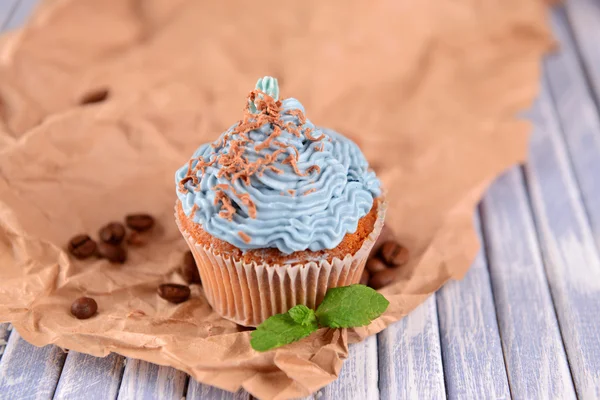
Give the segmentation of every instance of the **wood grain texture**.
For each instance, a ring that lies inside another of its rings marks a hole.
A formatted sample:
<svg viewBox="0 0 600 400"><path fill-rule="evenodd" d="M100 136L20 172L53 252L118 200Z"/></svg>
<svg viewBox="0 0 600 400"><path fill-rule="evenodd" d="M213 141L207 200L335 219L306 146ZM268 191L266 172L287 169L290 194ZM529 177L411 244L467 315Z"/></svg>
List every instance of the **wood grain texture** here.
<svg viewBox="0 0 600 400"><path fill-rule="evenodd" d="M556 37L561 47L561 51L548 57L545 61L546 70L550 92L556 108L558 118L570 158L581 195L590 223L597 248L600 248L600 180L597 175L600 170L600 118L591 93L580 64L576 44L573 40L563 8L557 8L552 15L552 23ZM598 58L600 67L600 35L598 37L593 55ZM600 7L595 14L600 24Z"/></svg>
<svg viewBox="0 0 600 400"><path fill-rule="evenodd" d="M4 353L7 343L7 341L9 337L12 330L12 326L11 325L7 323L2 323L4 324L0 324L0 361Z"/></svg>
<svg viewBox="0 0 600 400"><path fill-rule="evenodd" d="M427 399L432 400L446 398L443 373L435 295L432 295L422 304L401 320L389 327L378 335L379 369L379 388L382 399Z"/></svg>
<svg viewBox="0 0 600 400"><path fill-rule="evenodd" d="M350 346L348 359L344 363L339 378L335 381L317 392L313 397L320 400L358 399L369 400L375 400L379 399L378 379L379 381L378 365L377 336L371 336L364 341Z"/></svg>
<svg viewBox="0 0 600 400"><path fill-rule="evenodd" d="M572 170L548 88L548 82L543 80L539 101L530 115L535 125L528 161L525 170L547 276L578 397L587 399L600 397L600 308L600 260ZM597 176L598 171L589 171Z"/></svg>
<svg viewBox="0 0 600 400"><path fill-rule="evenodd" d="M186 400L251 400L251 396L248 392L241 390L233 394L229 392L207 385L198 382L190 377L186 397L185 395Z"/></svg>
<svg viewBox="0 0 600 400"><path fill-rule="evenodd" d="M113 353L104 358L100 358L73 351L69 351L56 390L54 399L74 399L99 400L104 399L108 400L117 398L118 393L124 368L124 358Z"/></svg>
<svg viewBox="0 0 600 400"><path fill-rule="evenodd" d="M510 399L510 392L506 372L490 282L484 251L482 249L462 281L450 281L436 294L444 372L447 392L450 399L478 398ZM476 225L479 225L479 218L476 218Z"/></svg>
<svg viewBox="0 0 600 400"><path fill-rule="evenodd" d="M169 367L156 365L144 361L127 358L126 365L118 395L118 400L134 400L143 399L166 400L180 400L184 395L186 387L187 375L182 372Z"/></svg>
<svg viewBox="0 0 600 400"><path fill-rule="evenodd" d="M485 241L496 309L511 391L514 398L533 399L548 399L552 398L569 399L576 398L569 368L541 257L535 230L520 168L515 167L498 179L487 192L481 207Z"/></svg>
<svg viewBox="0 0 600 400"><path fill-rule="evenodd" d="M60 348L51 345L41 348L37 348L23 340L16 331L12 331L3 356L0 362L0 399L6 400L19 399L28 400L36 399L45 400L53 397L66 355Z"/></svg>

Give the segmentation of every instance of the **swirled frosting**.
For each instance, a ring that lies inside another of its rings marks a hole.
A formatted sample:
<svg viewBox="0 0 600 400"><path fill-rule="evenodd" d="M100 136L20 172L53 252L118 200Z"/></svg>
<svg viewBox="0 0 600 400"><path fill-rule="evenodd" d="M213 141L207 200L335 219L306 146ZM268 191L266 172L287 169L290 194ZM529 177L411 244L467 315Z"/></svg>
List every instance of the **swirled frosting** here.
<svg viewBox="0 0 600 400"><path fill-rule="evenodd" d="M176 171L177 194L185 214L201 225L206 232L243 250L266 248L276 248L286 254L304 250L316 251L335 248L343 239L345 235L356 231L359 220L369 212L380 193L380 184L357 145L347 138L329 129L316 127L304 115L304 107L294 97L278 101L260 89L260 79L258 89L251 91L243 120L233 125L214 142L199 146L189 162Z"/></svg>

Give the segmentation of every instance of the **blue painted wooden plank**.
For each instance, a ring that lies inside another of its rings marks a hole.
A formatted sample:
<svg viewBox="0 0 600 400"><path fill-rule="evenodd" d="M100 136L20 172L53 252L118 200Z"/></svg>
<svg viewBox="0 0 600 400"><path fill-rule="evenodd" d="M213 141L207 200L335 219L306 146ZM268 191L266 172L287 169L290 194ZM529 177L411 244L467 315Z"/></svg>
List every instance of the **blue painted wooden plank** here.
<svg viewBox="0 0 600 400"><path fill-rule="evenodd" d="M12 326L11 325L7 323L2 323L4 324L0 324L0 359L1 359L6 347L8 339L12 330Z"/></svg>
<svg viewBox="0 0 600 400"><path fill-rule="evenodd" d="M186 374L173 368L149 363L144 361L127 358L126 365L118 395L118 400L133 400L144 399L167 400L180 400L183 396L185 392L187 378Z"/></svg>
<svg viewBox="0 0 600 400"><path fill-rule="evenodd" d="M585 206L597 247L600 248L600 184L597 171L600 171L600 119L596 106L580 65L576 46L571 35L565 13L563 8L557 8L552 15L552 23L556 37L561 47L561 51L548 57L545 63L550 92L558 113L557 114L573 168L580 190L581 196ZM596 46L598 61L596 69L600 68L600 47ZM600 23L600 7L596 13ZM599 35L596 44L600 43Z"/></svg>
<svg viewBox="0 0 600 400"><path fill-rule="evenodd" d="M313 397L320 400L355 399L374 400L379 399L379 393L378 382L379 380L378 369L377 336L371 336L364 341L350 346L348 359L344 363L339 378L335 381L317 392Z"/></svg>
<svg viewBox="0 0 600 400"><path fill-rule="evenodd" d="M0 31L4 30L15 10L18 2L18 0L4 0L0 2Z"/></svg>
<svg viewBox="0 0 600 400"><path fill-rule="evenodd" d="M481 205L485 240L498 320L512 395L516 398L533 399L547 399L552 398L575 399L575 391L546 277L521 171L519 167L515 167L497 180L488 191Z"/></svg>
<svg viewBox="0 0 600 400"><path fill-rule="evenodd" d="M437 294L437 302L444 370L448 399L480 398L509 399L510 393L498 327L489 275L484 250L482 249L462 281L450 281ZM479 219L476 215L476 224L479 230Z"/></svg>
<svg viewBox="0 0 600 400"><path fill-rule="evenodd" d="M103 358L96 357L73 351L70 351L66 359L56 390L54 399L83 399L90 400L115 399L118 393L124 368L125 358L113 353Z"/></svg>
<svg viewBox="0 0 600 400"><path fill-rule="evenodd" d="M378 334L379 374L379 391L382 399L446 399L445 391L435 295L432 295L422 304L401 320Z"/></svg>
<svg viewBox="0 0 600 400"><path fill-rule="evenodd" d="M13 331L10 336L3 356L0 362L0 399L36 399L45 400L53 397L66 355L61 349L55 346L36 347L23 340L17 332Z"/></svg>
<svg viewBox="0 0 600 400"><path fill-rule="evenodd" d="M530 115L535 125L528 162L525 170L546 271L577 394L580 398L600 398L600 312L600 259L567 154L554 107L551 101L547 81L543 80L539 102ZM598 171L588 171L597 176Z"/></svg>
<svg viewBox="0 0 600 400"><path fill-rule="evenodd" d="M11 17L4 27L5 30L15 29L23 25L33 11L35 7L39 2L39 0L18 0L17 6L11 16Z"/></svg>
<svg viewBox="0 0 600 400"><path fill-rule="evenodd" d="M251 395L242 389L234 394L214 387L197 382L196 380L190 377L186 397L185 395L186 400L251 400Z"/></svg>
<svg viewBox="0 0 600 400"><path fill-rule="evenodd" d="M579 49L591 84L594 90L596 99L599 105L600 103L600 48L598 44L600 43L600 3L596 0L568 0L564 2L566 10L570 24L570 28L574 34ZM563 13L564 7L558 7L557 10Z"/></svg>

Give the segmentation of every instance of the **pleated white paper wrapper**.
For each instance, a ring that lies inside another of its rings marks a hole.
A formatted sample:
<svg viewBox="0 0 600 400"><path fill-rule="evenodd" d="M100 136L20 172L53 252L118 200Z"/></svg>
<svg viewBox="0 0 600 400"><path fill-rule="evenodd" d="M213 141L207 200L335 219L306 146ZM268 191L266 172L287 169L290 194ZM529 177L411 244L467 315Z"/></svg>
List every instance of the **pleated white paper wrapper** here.
<svg viewBox="0 0 600 400"><path fill-rule="evenodd" d="M191 235L183 229L176 212L176 221L193 254L199 270L205 295L212 308L223 317L244 326L256 326L272 315L285 312L295 305L302 304L314 309L321 302L328 288L351 285L359 282L362 273L369 254L384 224L387 203L380 201L378 205L378 215L372 232L365 240L360 248L353 256L348 255L343 259L335 258L330 262L324 260L286 265L275 265L248 263L234 260L224 254L218 255L212 252L209 246L196 243Z"/></svg>

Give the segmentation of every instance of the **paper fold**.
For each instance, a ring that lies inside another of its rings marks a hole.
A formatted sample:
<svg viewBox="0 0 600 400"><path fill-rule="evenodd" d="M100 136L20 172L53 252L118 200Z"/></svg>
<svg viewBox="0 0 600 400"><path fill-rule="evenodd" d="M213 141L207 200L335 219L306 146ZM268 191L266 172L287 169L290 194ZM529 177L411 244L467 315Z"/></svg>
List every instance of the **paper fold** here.
<svg viewBox="0 0 600 400"><path fill-rule="evenodd" d="M305 396L335 379L348 352L348 345L376 333L403 317L449 279L462 277L479 247L471 219L480 195L497 174L524 158L529 126L515 119L516 113L529 105L538 90L540 58L551 43L542 2L534 0L467 2L446 1L322 2L211 2L152 0L142 3L132 0L58 0L45 3L29 24L0 43L0 321L11 321L24 339L38 346L51 344L99 356L112 352L178 368L202 382L235 392L241 386L257 397L267 399ZM200 285L192 285L192 299L176 306L157 297L156 286L164 282L183 283L177 272L186 245L173 219L174 173L199 144L212 140L240 117L246 95L259 76L277 76L283 96L299 98L313 123L332 128L356 140L387 189L387 224L411 253L410 263L398 269L397 282L381 291L391 303L387 312L369 326L350 330L321 330L299 342L268 353L254 353L249 344L249 333L213 312ZM156 215L157 227L148 247L130 248L127 264L118 267L103 260L73 260L65 253L66 243L74 235L84 231L94 236L101 226L136 211ZM70 302L84 294L95 298L99 306L97 317L76 321L69 313ZM110 91L107 101L83 106L78 103L84 94L100 87Z"/></svg>

